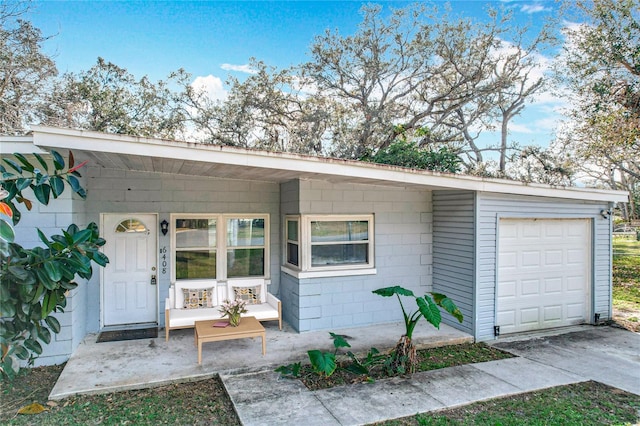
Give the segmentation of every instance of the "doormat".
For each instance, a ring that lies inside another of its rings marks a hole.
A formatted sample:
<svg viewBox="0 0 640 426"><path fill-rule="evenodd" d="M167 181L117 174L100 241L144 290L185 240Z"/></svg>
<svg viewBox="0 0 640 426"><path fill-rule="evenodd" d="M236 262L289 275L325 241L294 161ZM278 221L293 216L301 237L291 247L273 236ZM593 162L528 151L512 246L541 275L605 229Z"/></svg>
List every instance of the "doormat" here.
<svg viewBox="0 0 640 426"><path fill-rule="evenodd" d="M106 331L100 333L97 340L98 343L104 342L108 342L140 339L155 338L158 336L158 330L156 326L151 328L137 329L124 330Z"/></svg>

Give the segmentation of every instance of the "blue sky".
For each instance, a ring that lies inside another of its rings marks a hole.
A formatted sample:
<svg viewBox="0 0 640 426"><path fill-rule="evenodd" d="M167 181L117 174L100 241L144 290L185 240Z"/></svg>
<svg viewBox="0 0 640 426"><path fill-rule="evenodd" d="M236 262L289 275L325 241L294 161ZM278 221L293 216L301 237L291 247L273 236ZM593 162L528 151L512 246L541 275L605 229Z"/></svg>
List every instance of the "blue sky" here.
<svg viewBox="0 0 640 426"><path fill-rule="evenodd" d="M224 92L223 82L230 72L241 78L240 69L253 57L281 69L307 60L308 49L315 36L323 33L326 29L336 29L342 34L353 34L361 20L360 7L367 2L353 1L299 1L277 2L273 1L235 2L209 1L188 2L184 1L159 2L137 1L37 1L28 17L47 36L53 36L45 46L46 53L53 55L60 72L77 72L88 69L95 64L98 56L126 69L138 78L147 75L153 80L164 79L172 71L182 67L196 78L209 76L208 84L218 85L213 90ZM462 12L466 16L483 17L486 5L512 7L517 21L524 23L540 23L554 13L558 6L552 1L467 1L455 0L450 2L453 11ZM515 122L513 137L523 144L535 142L546 144L550 138L551 124L557 116L553 100L547 99L529 108L526 116ZM406 6L409 2L388 1L380 2L385 8Z"/></svg>

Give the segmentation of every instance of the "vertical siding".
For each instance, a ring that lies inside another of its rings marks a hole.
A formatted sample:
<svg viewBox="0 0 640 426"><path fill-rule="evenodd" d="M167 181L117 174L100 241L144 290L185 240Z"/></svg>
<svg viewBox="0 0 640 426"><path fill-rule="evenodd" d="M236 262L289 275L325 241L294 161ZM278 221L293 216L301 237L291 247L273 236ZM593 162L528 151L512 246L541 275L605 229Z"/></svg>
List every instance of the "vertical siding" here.
<svg viewBox="0 0 640 426"><path fill-rule="evenodd" d="M475 257L475 194L470 191L433 191L433 291L445 294L453 300L463 313L464 319L462 324L448 314L443 315L443 322L469 333L473 333L474 307Z"/></svg>
<svg viewBox="0 0 640 426"><path fill-rule="evenodd" d="M608 208L608 204L599 202L580 201L538 197L508 195L489 193L478 193L478 255L477 298L477 321L475 329L476 340L494 340L493 327L495 320L495 300L497 253L497 226L499 218L515 217L530 218L583 218L592 219L593 227L592 276L592 285L590 291L593 303L590 314L592 319L594 313L600 313L602 319L611 318L610 278L611 274L611 241L609 221L601 217L599 211Z"/></svg>

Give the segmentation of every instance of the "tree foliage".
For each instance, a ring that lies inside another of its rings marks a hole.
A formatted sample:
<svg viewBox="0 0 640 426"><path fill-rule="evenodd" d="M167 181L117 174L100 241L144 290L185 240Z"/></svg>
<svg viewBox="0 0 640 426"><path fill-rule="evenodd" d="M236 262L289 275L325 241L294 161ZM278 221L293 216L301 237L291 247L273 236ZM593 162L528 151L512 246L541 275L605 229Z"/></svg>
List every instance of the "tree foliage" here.
<svg viewBox="0 0 640 426"><path fill-rule="evenodd" d="M425 147L420 147L414 142L399 140L387 147L379 150L373 155L363 157L362 160L382 164L395 165L409 168L429 170L444 172L455 173L459 171L460 165L460 160L456 153L444 146L437 150Z"/></svg>
<svg viewBox="0 0 640 426"><path fill-rule="evenodd" d="M183 134L187 119L184 109L183 93L172 90L171 85L185 85L185 81L189 76L181 70L172 73L166 81L151 82L147 76L137 79L125 69L118 66L99 57L96 64L88 71L77 73L66 73L57 82L40 111L41 121L45 124L63 127L76 128L112 133L164 138L176 138Z"/></svg>
<svg viewBox="0 0 640 426"><path fill-rule="evenodd" d="M570 115L571 121L560 136L567 148L573 150L584 172L591 175L598 169L600 183L615 189L626 189L633 193L635 184L640 177L640 78L640 2L636 0L585 0L567 4L567 16L576 24L566 29L567 40L565 49L558 62L557 77L560 83L568 87L571 104Z"/></svg>
<svg viewBox="0 0 640 426"><path fill-rule="evenodd" d="M14 154L15 161L9 158L3 158L4 164L0 166L0 374L11 379L20 368L20 360L31 362L43 352L42 344L49 344L53 335L60 332L61 326L54 313L65 311L67 293L77 287L76 276L87 279L93 275L92 262L104 267L109 260L99 249L106 241L98 236L98 226L93 222L83 229L73 224L60 234L48 237L39 229L37 233L44 246L27 249L16 243L14 225L18 224L21 218L20 207L31 210L34 202L27 197L25 191L30 190L38 203L45 205L62 194L67 186L83 199L86 194L78 179L78 170L84 163L76 166L70 152L68 168L63 157L52 150L52 165L38 154L33 154L36 163L19 154Z"/></svg>
<svg viewBox="0 0 640 426"><path fill-rule="evenodd" d="M34 120L38 107L51 79L57 75L57 71L54 61L41 51L43 43L48 39L42 35L40 30L27 21L20 18L29 10L26 4L8 1L0 3L0 134L22 134L26 129L26 125Z"/></svg>

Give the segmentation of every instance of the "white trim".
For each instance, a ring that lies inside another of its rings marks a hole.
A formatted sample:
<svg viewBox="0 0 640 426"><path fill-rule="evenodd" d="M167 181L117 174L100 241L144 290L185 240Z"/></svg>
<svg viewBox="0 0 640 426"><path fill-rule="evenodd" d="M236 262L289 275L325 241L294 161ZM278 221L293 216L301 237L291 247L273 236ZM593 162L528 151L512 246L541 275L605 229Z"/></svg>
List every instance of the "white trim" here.
<svg viewBox="0 0 640 426"><path fill-rule="evenodd" d="M142 215L146 215L155 217L156 227L154 236L155 242L155 246L154 250L155 256L155 265L154 265L156 276L156 283L155 287L156 293L156 316L154 324L159 324L159 306L160 308L159 291L160 286L159 279L159 236L159 213L139 212L130 213L126 212L118 213L108 212L110 213L100 213L100 221L99 228L101 237L105 235L105 218L108 216L119 216L123 218L130 217L136 217ZM104 310L104 296L105 268L100 268L100 281L99 285L100 289L99 325L101 330L105 327ZM104 246L99 249L104 255ZM118 324L117 328L121 328Z"/></svg>
<svg viewBox="0 0 640 426"><path fill-rule="evenodd" d="M287 266L281 265L281 271L298 279L315 278L324 278L331 277L350 276L377 275L377 268L348 269L339 269L315 271L301 271L290 268Z"/></svg>
<svg viewBox="0 0 640 426"><path fill-rule="evenodd" d="M171 213L169 216L170 249L171 285L176 284L176 240L175 223L176 219L216 219L216 278L207 278L204 280L214 280L220 282L224 282L228 279L226 262L227 258L227 245L226 241L227 223L227 219L264 219L264 275L260 276L242 277L234 277L230 279L257 278L261 278L270 281L270 215L266 213L247 214L247 213L238 214L230 213Z"/></svg>
<svg viewBox="0 0 640 426"><path fill-rule="evenodd" d="M405 168L358 161L315 157L284 153L261 151L186 142L181 142L101 133L96 132L38 126L33 126L33 144L44 149L51 148L119 154L138 156L167 158L233 165L240 167L255 167L270 170L282 170L298 173L299 178L314 178L321 179L325 176L337 176L365 183L381 185L390 184L416 185L434 189L454 189L595 201L628 202L628 192L622 191L560 187L514 181L409 169Z"/></svg>

